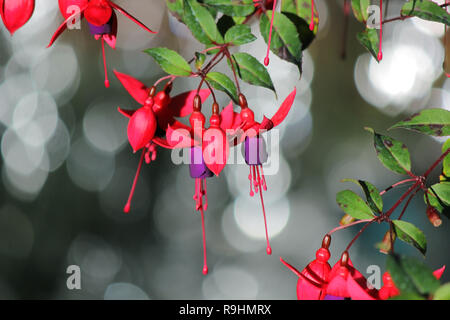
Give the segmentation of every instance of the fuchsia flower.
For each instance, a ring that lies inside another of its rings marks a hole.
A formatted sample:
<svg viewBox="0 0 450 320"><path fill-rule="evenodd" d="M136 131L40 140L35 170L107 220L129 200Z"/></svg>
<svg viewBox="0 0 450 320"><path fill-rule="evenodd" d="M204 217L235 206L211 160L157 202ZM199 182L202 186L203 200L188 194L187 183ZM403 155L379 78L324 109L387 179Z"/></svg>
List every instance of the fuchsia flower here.
<svg viewBox="0 0 450 320"><path fill-rule="evenodd" d="M266 150L264 138L261 135L261 133L268 131L282 123L288 114L296 96L296 88L294 88L271 119L264 117L261 123L255 122L254 113L249 107L246 98L241 94L239 99L241 110L239 114L235 113L231 104L221 112L222 128L226 130L236 130L234 144L244 143L245 160L249 167L250 172L248 177L250 182L250 196L254 197L254 194L259 192L263 213L267 245L266 252L270 255L272 251L269 241L266 214L262 192L267 190L263 169L263 163L267 162L268 156Z"/></svg>
<svg viewBox="0 0 450 320"><path fill-rule="evenodd" d="M378 299L378 290L368 287L366 278L354 267L349 257L348 252L344 252L340 260L331 268L328 262L330 254L328 249L332 238L327 234L323 239L322 247L317 251L315 260L310 263L302 272L300 272L281 258L281 262L284 264L299 277L297 285L297 296L299 300L339 300L343 299L364 300L373 300Z"/></svg>
<svg viewBox="0 0 450 320"><path fill-rule="evenodd" d="M11 35L12 35L28 21L31 17L33 13L35 4L35 0L0 0L0 15L6 28L7 28Z"/></svg>
<svg viewBox="0 0 450 320"><path fill-rule="evenodd" d="M144 158L147 164L156 159L157 145L169 149L174 148L167 141L165 137L167 128L170 125L178 129L188 127L175 119L175 117L184 117L192 112L193 100L197 93L196 91L192 91L181 94L173 98L170 97L170 92L173 84L169 83L159 92L155 95L156 89L155 87L148 88L138 80L128 75L115 71L113 71L125 88L130 94L142 107L136 110L126 110L119 107L118 111L129 119L129 123L127 129L128 139L132 147L134 152L143 149L142 155L139 163L137 171L128 200L124 208L124 212L129 212L132 199L137 181L142 165ZM209 95L209 90L200 90L199 94L200 100L206 100Z"/></svg>
<svg viewBox="0 0 450 320"><path fill-rule="evenodd" d="M125 16L134 22L143 29L151 33L156 33L147 27L142 23L131 15L127 11L110 0L58 0L60 10L65 20L59 27L50 41L48 47L50 47L54 42L67 28L68 23L74 22L76 18L86 18L91 33L95 38L97 40L101 39L102 51L105 76L105 86L109 88L109 82L107 74L107 70L104 44L105 42L113 49L115 50L117 33L117 17L115 11L117 11Z"/></svg>

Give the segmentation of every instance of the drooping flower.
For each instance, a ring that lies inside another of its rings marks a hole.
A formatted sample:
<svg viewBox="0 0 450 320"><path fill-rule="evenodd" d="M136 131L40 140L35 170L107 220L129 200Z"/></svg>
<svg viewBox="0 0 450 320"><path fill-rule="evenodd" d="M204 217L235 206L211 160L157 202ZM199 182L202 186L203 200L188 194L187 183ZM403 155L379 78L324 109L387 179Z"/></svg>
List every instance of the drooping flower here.
<svg viewBox="0 0 450 320"><path fill-rule="evenodd" d="M223 110L221 114L222 123L222 127L226 130L232 129L238 131L235 135L234 144L244 142L244 153L245 159L250 171L248 177L250 184L250 196L253 197L255 193L259 193L263 214L267 246L266 251L269 256L272 252L269 240L266 215L263 197L263 191L267 191L267 186L263 170L263 164L268 160L268 156L264 139L261 134L281 124L288 114L296 96L296 88L294 88L271 119L265 117L261 123L255 121L254 113L250 108L244 95L240 94L239 99L241 110L239 114L233 112L232 104Z"/></svg>
<svg viewBox="0 0 450 320"><path fill-rule="evenodd" d="M323 300L326 296L325 290L328 283L329 275L331 271L331 267L328 262L330 257L329 246L331 242L331 237L328 235L323 238L322 246L316 253L316 259L309 263L302 272L300 272L281 258L280 257L281 262L299 277L297 284L297 298L300 300Z"/></svg>
<svg viewBox="0 0 450 320"><path fill-rule="evenodd" d="M10 33L12 35L28 21L31 17L33 13L35 5L35 0L0 0L0 15L2 19L5 26Z"/></svg>
<svg viewBox="0 0 450 320"><path fill-rule="evenodd" d="M353 265L349 257L348 252L345 251L342 255L340 260L334 265L330 273L328 285L326 287L326 296L345 298L349 298L353 300L378 300L378 291L374 288L369 288L367 284L367 280Z"/></svg>
<svg viewBox="0 0 450 320"><path fill-rule="evenodd" d="M141 106L138 110L129 110L118 108L119 112L129 119L127 130L128 139L135 153L142 148L143 151L128 199L123 212L129 212L131 202L144 158L147 164L156 159L157 149L157 145L169 149L174 148L167 141L165 137L167 128L170 125L176 128L188 128L174 117L183 117L191 113L194 98L198 92L194 91L186 92L171 98L170 93L173 85L169 82L163 89L155 95L156 91L155 87L148 88L140 81L128 75L115 71L114 72L116 76L130 94ZM206 100L209 95L209 90L200 90L199 95L200 99Z"/></svg>
<svg viewBox="0 0 450 320"><path fill-rule="evenodd" d="M77 19L86 18L89 26L90 32L97 40L101 39L103 61L104 65L105 79L105 86L109 88L109 83L107 71L105 52L105 42L113 49L115 50L117 33L117 17L115 11L119 12L134 22L143 29L151 33L157 33L147 27L121 7L110 0L58 0L60 10L65 20L59 27L48 44L49 48L59 36L67 29L68 25Z"/></svg>
<svg viewBox="0 0 450 320"><path fill-rule="evenodd" d="M382 277L383 281L383 286L380 288L379 293L379 298L382 300L386 300L399 295L400 293L399 289L395 286L394 282L389 272L385 272ZM445 270L446 266L444 264L444 266L434 271L433 274L438 280L442 277L443 273Z"/></svg>

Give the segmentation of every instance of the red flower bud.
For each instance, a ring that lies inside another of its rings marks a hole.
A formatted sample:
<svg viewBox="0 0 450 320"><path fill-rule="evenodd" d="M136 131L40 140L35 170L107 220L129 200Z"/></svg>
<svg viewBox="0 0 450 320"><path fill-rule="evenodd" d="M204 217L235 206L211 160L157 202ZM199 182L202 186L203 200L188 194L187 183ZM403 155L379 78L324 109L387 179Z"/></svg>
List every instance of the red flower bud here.
<svg viewBox="0 0 450 320"><path fill-rule="evenodd" d="M130 119L127 131L128 135L128 139L130 143L133 148L134 152L144 147L151 141L154 136L157 126L157 122L151 107L146 105L136 111Z"/></svg>
<svg viewBox="0 0 450 320"><path fill-rule="evenodd" d="M5 26L12 35L28 21L32 15L34 10L35 0L0 0L0 15L2 19Z"/></svg>
<svg viewBox="0 0 450 320"><path fill-rule="evenodd" d="M110 19L113 11L111 7L107 1L103 0L91 0L88 5L84 13L85 19L90 23L96 26L101 26L107 23Z"/></svg>
<svg viewBox="0 0 450 320"><path fill-rule="evenodd" d="M434 227L438 227L442 224L442 220L437 209L431 206L428 206L426 210L426 214L430 222Z"/></svg>

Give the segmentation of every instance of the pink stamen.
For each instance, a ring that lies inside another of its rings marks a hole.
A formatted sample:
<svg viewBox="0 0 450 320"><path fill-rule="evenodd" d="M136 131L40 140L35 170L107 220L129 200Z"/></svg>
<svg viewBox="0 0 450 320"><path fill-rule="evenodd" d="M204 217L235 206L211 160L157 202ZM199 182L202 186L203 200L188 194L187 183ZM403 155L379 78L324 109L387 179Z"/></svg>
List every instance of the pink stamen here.
<svg viewBox="0 0 450 320"><path fill-rule="evenodd" d="M253 197L254 195L254 193L252 189L253 182L252 175L252 168L253 167L249 166L250 174L249 172L248 178L250 182L250 196Z"/></svg>
<svg viewBox="0 0 450 320"><path fill-rule="evenodd" d="M277 0L274 0L273 5L272 15L270 24L270 28L269 35L267 52L264 61L265 66L268 66L269 64L269 57L271 42L273 26L275 12Z"/></svg>
<svg viewBox="0 0 450 320"><path fill-rule="evenodd" d="M311 0L311 16L310 23L309 27L311 31L313 31L315 26L314 21L314 0Z"/></svg>
<svg viewBox="0 0 450 320"><path fill-rule="evenodd" d="M205 230L204 213L203 208L200 207L201 216L202 224L202 228L203 246L203 254L204 258L203 273L204 275L208 274L207 258L206 245L206 235Z"/></svg>
<svg viewBox="0 0 450 320"><path fill-rule="evenodd" d="M381 61L383 57L382 50L382 46L383 28L383 0L380 0L380 35L379 48L378 57L377 55L378 61Z"/></svg>
<svg viewBox="0 0 450 320"><path fill-rule="evenodd" d="M266 215L262 192L262 190L260 190L260 196L263 213L265 227L265 231L267 244L266 251L268 255L270 255L272 254L272 250L269 242L269 238L268 231ZM258 177L258 181L261 181L261 179L259 171L257 166L253 166L257 169L256 170Z"/></svg>
<svg viewBox="0 0 450 320"><path fill-rule="evenodd" d="M263 171L263 167L262 165L259 167L260 169L262 181L262 186L264 191L267 191L267 186L265 178Z"/></svg>
<svg viewBox="0 0 450 320"><path fill-rule="evenodd" d="M205 198L204 208L205 212L208 208L208 199L207 194L206 179L203 179L204 187L203 193L201 194L203 194Z"/></svg>
<svg viewBox="0 0 450 320"><path fill-rule="evenodd" d="M255 193L258 193L259 188L258 187L259 183L256 176L256 172L255 167L257 166L253 165L251 166L253 170L253 178Z"/></svg>
<svg viewBox="0 0 450 320"><path fill-rule="evenodd" d="M143 160L144 160L144 156L146 152L146 149L144 149L141 156L137 170L132 186L128 199L123 211L126 213L129 213L132 199L135 191L135 189L137 182L142 166Z"/></svg>
<svg viewBox="0 0 450 320"><path fill-rule="evenodd" d="M108 88L109 88L110 84L108 79L107 70L106 60L105 51L104 38L102 37L101 39L102 51L104 67L105 79L105 87Z"/></svg>

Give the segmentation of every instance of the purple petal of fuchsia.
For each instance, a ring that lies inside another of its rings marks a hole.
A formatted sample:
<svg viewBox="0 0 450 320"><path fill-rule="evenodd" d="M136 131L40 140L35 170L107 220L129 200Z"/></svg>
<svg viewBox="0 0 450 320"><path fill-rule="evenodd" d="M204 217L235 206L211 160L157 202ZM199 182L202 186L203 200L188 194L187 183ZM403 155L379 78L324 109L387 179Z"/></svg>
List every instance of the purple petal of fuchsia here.
<svg viewBox="0 0 450 320"><path fill-rule="evenodd" d="M326 295L324 299L325 300L345 300L345 298L331 295Z"/></svg>
<svg viewBox="0 0 450 320"><path fill-rule="evenodd" d="M190 165L189 163L190 174L191 178L208 178L214 176L214 173L209 169L207 167L204 161L203 156L203 152L201 148L199 147L194 147L190 148Z"/></svg>
<svg viewBox="0 0 450 320"><path fill-rule="evenodd" d="M96 26L88 22L89 27L91 35L99 35L110 34L112 31L112 20L109 22L101 26Z"/></svg>
<svg viewBox="0 0 450 320"><path fill-rule="evenodd" d="M266 145L263 137L246 137L244 145L245 151L245 160L248 165L261 165L267 161L268 155L266 149Z"/></svg>

